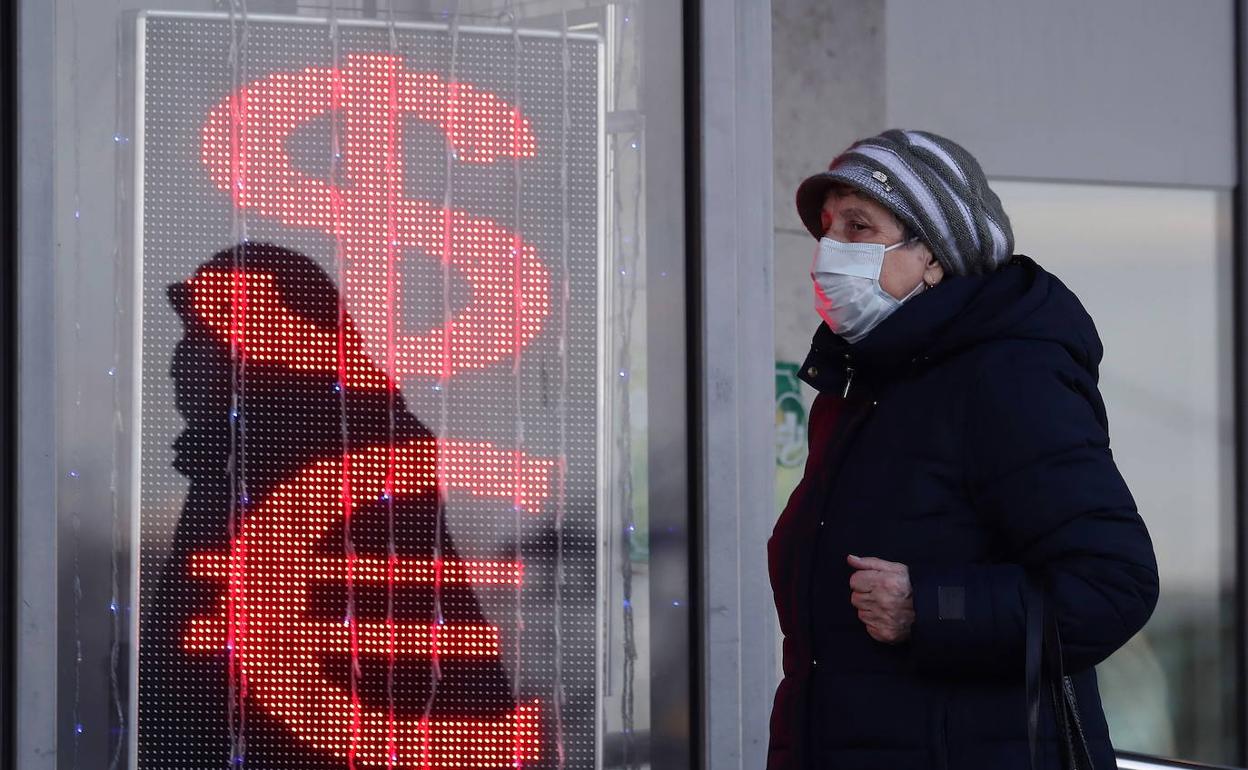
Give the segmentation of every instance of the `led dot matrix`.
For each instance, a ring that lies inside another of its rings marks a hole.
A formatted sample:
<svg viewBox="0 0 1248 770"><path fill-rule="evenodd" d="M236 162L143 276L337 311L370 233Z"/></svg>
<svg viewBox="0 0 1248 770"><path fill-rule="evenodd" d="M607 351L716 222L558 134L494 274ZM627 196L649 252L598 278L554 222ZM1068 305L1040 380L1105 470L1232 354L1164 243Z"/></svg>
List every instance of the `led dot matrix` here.
<svg viewBox="0 0 1248 770"><path fill-rule="evenodd" d="M598 41L542 36L459 31L453 79L448 29L399 26L393 47L386 28L340 23L341 37L331 46L325 25L251 20L239 70L228 65L231 23L227 17L148 14L143 19L142 172L143 375L137 761L140 768L175 770L231 762L227 725L244 739L234 765L259 768L592 767L594 759L598 265ZM563 591L556 592L551 517L557 501L563 509ZM234 538L224 524L232 473L247 477ZM245 709L227 717L227 672L236 676ZM551 714L557 649L565 702L558 724ZM220 260L240 216L250 245ZM241 396L228 377L230 354L245 362ZM444 313L443 265L452 275L453 308ZM450 407L444 436L431 433L439 407ZM393 510L395 547L387 549L382 521ZM224 436L241 436L244 453L227 455ZM353 546L343 550L343 525L351 527ZM555 372L572 372L561 393ZM567 273L559 258L567 229ZM567 337L554 320L567 313ZM446 548L432 546L444 526Z"/></svg>

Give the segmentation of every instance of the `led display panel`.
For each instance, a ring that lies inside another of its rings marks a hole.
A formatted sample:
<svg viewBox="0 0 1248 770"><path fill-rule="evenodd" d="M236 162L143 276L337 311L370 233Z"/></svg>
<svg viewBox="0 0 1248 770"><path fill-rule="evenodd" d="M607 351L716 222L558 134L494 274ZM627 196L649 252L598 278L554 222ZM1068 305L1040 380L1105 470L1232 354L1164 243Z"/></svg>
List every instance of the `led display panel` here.
<svg viewBox="0 0 1248 770"><path fill-rule="evenodd" d="M600 43L596 37L524 30L147 12L137 20L136 340L141 372L137 533L139 569L132 764L144 770L239 766L264 769L593 767L596 761L599 474L602 317Z"/></svg>

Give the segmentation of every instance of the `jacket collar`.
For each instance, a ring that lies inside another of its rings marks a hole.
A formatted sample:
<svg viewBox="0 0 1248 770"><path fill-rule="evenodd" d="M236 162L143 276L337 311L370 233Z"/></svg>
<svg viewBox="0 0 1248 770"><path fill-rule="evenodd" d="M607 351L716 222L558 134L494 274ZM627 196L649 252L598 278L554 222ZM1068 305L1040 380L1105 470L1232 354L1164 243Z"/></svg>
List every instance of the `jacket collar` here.
<svg viewBox="0 0 1248 770"><path fill-rule="evenodd" d="M952 276L908 301L857 343L851 344L822 323L815 332L810 351L799 372L798 377L818 390L846 397L854 393L870 399L900 376L915 372L958 350L939 344L943 335L978 294L989 276Z"/></svg>

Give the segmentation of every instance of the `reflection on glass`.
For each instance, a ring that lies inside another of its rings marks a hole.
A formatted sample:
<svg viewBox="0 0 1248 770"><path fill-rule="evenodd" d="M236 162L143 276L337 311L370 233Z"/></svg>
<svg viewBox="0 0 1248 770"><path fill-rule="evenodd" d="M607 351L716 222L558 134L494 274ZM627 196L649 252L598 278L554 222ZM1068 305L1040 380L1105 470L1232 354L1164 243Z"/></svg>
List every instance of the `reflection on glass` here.
<svg viewBox="0 0 1248 770"><path fill-rule="evenodd" d="M659 153L679 169L680 134L647 138L647 122L678 126L679 100L645 96L659 82L678 95L679 72L642 63L649 29L667 35L680 15L677 3L306 1L73 2L58 5L58 65L68 83L56 117L57 257L62 559L61 650L67 650L60 688L65 756L82 765L88 756L160 770L230 764L271 768L317 766L650 767L656 742L666 741L670 767L689 745L687 681L651 692L656 666L688 676L687 644L655 650L651 638L687 639L687 563L685 559L683 417L652 430L649 414L683 411L683 392L650 385L679 379L652 363L655 349L684 366L671 326L655 327L652 281L681 288L680 190L648 181L647 153Z"/></svg>
<svg viewBox="0 0 1248 770"><path fill-rule="evenodd" d="M1230 195L1225 191L994 181L1013 224L1019 251L1031 256L1075 290L1096 322L1106 350L1100 384L1109 412L1115 457L1153 537L1161 575L1161 597L1153 618L1141 633L1097 669L1113 742L1120 749L1220 764L1236 763L1235 685L1238 675L1234 631L1232 380Z"/></svg>

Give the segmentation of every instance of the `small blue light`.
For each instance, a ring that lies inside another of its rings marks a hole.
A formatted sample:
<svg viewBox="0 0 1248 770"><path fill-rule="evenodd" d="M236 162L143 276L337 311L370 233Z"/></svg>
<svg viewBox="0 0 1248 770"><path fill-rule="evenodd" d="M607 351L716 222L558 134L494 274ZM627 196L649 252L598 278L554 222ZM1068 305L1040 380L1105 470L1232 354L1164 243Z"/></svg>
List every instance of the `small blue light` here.
<svg viewBox="0 0 1248 770"><path fill-rule="evenodd" d="M111 613L116 613L118 608L116 601L110 601L109 608Z"/></svg>
<svg viewBox="0 0 1248 770"><path fill-rule="evenodd" d="M661 277L667 277L667 271L663 271L662 273L661 271Z"/></svg>
<svg viewBox="0 0 1248 770"><path fill-rule="evenodd" d="M432 389L436 392L441 392L442 390L442 386L438 384L433 384Z"/></svg>
<svg viewBox="0 0 1248 770"><path fill-rule="evenodd" d="M388 502L391 497L390 493L384 490L380 496L380 500L383 502Z"/></svg>
<svg viewBox="0 0 1248 770"><path fill-rule="evenodd" d="M235 409L230 411L230 420L235 421L239 418L239 411Z"/></svg>
<svg viewBox="0 0 1248 770"><path fill-rule="evenodd" d="M81 723L77 723L75 727L75 732L78 734L82 734L84 731L84 727Z"/></svg>
<svg viewBox="0 0 1248 770"><path fill-rule="evenodd" d="M67 475L71 478L79 478L79 472L76 470L70 470Z"/></svg>
<svg viewBox="0 0 1248 770"><path fill-rule="evenodd" d="M627 609L631 609L631 601L627 599L626 598L623 602L624 607Z"/></svg>
<svg viewBox="0 0 1248 770"><path fill-rule="evenodd" d="M241 498L242 505L247 506L251 505L252 500L249 495L244 494Z"/></svg>
<svg viewBox="0 0 1248 770"><path fill-rule="evenodd" d="M626 377L626 371L621 369L618 373L619 377L624 378Z"/></svg>
<svg viewBox="0 0 1248 770"><path fill-rule="evenodd" d="M621 268L619 272L621 276L627 275L626 274L626 270L622 268Z"/></svg>
<svg viewBox="0 0 1248 770"><path fill-rule="evenodd" d="M627 530L631 533L635 531L635 525L630 523L627 528Z"/></svg>
<svg viewBox="0 0 1248 770"><path fill-rule="evenodd" d="M634 141L630 143L630 148L635 150L638 149L639 145L638 141Z"/></svg>
<svg viewBox="0 0 1248 770"><path fill-rule="evenodd" d="M332 387L334 393L339 393L342 391L342 387L340 383L335 382Z"/></svg>
<svg viewBox="0 0 1248 770"><path fill-rule="evenodd" d="M120 144L124 144L128 142L128 138L121 134L114 134L114 142Z"/></svg>
<svg viewBox="0 0 1248 770"><path fill-rule="evenodd" d="M681 606L679 601L675 599L672 603L673 608L674 607L679 607Z"/></svg>
<svg viewBox="0 0 1248 770"><path fill-rule="evenodd" d="M74 217L76 220L80 219L80 211L75 209L74 213Z"/></svg>
<svg viewBox="0 0 1248 770"><path fill-rule="evenodd" d="M117 371L115 367L112 367L107 370L108 375L111 377L116 376Z"/></svg>

